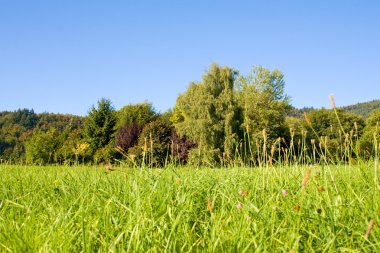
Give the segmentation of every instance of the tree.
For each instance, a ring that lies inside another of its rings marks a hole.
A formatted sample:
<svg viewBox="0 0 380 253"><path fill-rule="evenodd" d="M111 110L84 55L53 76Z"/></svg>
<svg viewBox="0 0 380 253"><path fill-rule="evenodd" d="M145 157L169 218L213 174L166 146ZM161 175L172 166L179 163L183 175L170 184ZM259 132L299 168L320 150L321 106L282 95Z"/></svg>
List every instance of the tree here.
<svg viewBox="0 0 380 253"><path fill-rule="evenodd" d="M136 162L144 165L146 164L152 166L159 167L164 165L168 159L170 155L170 138L172 130L169 122L163 118L158 118L158 119L147 124L142 131L139 137L137 145L132 148L130 148L128 154L136 159Z"/></svg>
<svg viewBox="0 0 380 253"><path fill-rule="evenodd" d="M368 119L366 121L366 125L363 131L363 133L359 141L359 145L360 154L364 155L366 158L371 157L374 153L375 149L375 145L379 145L380 141L380 109L377 109L372 111L369 115Z"/></svg>
<svg viewBox="0 0 380 253"><path fill-rule="evenodd" d="M86 117L84 126L85 130L85 134L87 141L90 145L91 151L94 153L99 149L103 148L109 144L114 137L115 127L117 120L114 108L109 100L102 98L97 104L97 109L93 106L90 110L87 117Z"/></svg>
<svg viewBox="0 0 380 253"><path fill-rule="evenodd" d="M55 161L54 156L57 149L57 133L56 129L52 128L47 131L37 130L33 135L30 140L26 141L25 147L26 161L31 164L37 164L42 165Z"/></svg>
<svg viewBox="0 0 380 253"><path fill-rule="evenodd" d="M3 159L17 161L21 161L25 153L25 149L24 145L27 138L24 137L29 137L32 130L36 125L38 120L38 116L34 112L33 110L25 109L20 109L13 112L0 112L0 139L2 139L2 143L0 143L0 157Z"/></svg>
<svg viewBox="0 0 380 253"><path fill-rule="evenodd" d="M284 136L284 131L286 131L285 116L288 110L290 110L289 99L284 93L284 89L285 83L283 79L283 74L277 69L271 71L260 66L254 67L250 74L244 77L240 76L237 83L239 91L239 103L242 108L244 132L249 135L251 139L260 138L264 128L269 139L273 140L280 136Z"/></svg>
<svg viewBox="0 0 380 253"><path fill-rule="evenodd" d="M57 151L60 160L61 160L66 164L71 164L73 163L78 164L78 162L84 162L87 157L88 159L88 155L89 144L85 140L82 129L70 129L65 136L61 142L62 143Z"/></svg>
<svg viewBox="0 0 380 253"><path fill-rule="evenodd" d="M362 117L356 115L345 111L342 109L336 109L336 114L334 110L328 110L323 108L321 109L312 111L307 115L309 122L303 119L303 126L308 132L307 143L309 143L312 138L320 141L316 145L328 150L329 157L328 158L334 161L340 161L352 156L352 152L356 153L356 143L362 134L365 123Z"/></svg>
<svg viewBox="0 0 380 253"><path fill-rule="evenodd" d="M154 109L151 103L143 103L139 104L133 104L127 105L120 109L117 113L118 121L117 125L117 129L118 129L124 126L128 126L132 124L137 124L142 127L148 123L156 119L157 118L157 114Z"/></svg>
<svg viewBox="0 0 380 253"><path fill-rule="evenodd" d="M196 148L196 144L191 141L187 138L183 136L184 137L181 137L177 134L175 130L173 130L170 139L170 146L171 150L170 152L172 161L176 163L185 164L188 162L189 151L194 148Z"/></svg>
<svg viewBox="0 0 380 253"><path fill-rule="evenodd" d="M131 123L133 124L126 125L118 129L117 133L116 134L116 145L117 147L122 149L123 152L127 153L129 149L137 144L139 136L142 130L142 127L136 123Z"/></svg>
<svg viewBox="0 0 380 253"><path fill-rule="evenodd" d="M202 82L194 83L190 83L187 91L179 96L175 105L172 120L177 131L180 136L185 136L193 142L197 143L197 150L192 150L190 156L196 160L200 160L205 163L210 164L219 163L222 157L232 158L234 148L237 142L239 130L239 110L234 93L234 82L237 76L238 72L228 67L223 67L213 64L211 67L203 76ZM198 153L201 157L195 157Z"/></svg>

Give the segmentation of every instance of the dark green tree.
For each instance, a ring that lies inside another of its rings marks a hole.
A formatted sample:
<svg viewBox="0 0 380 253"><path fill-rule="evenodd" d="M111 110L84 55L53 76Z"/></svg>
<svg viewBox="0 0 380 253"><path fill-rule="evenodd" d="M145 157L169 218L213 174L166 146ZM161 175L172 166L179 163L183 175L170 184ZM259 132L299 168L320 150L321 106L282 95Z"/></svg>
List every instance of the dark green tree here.
<svg viewBox="0 0 380 253"><path fill-rule="evenodd" d="M94 153L110 144L110 142L114 140L115 124L116 126L117 120L115 110L110 101L110 100L104 98L97 102L97 107L93 106L90 110L85 120L84 126L85 134L87 141L90 145L90 150Z"/></svg>

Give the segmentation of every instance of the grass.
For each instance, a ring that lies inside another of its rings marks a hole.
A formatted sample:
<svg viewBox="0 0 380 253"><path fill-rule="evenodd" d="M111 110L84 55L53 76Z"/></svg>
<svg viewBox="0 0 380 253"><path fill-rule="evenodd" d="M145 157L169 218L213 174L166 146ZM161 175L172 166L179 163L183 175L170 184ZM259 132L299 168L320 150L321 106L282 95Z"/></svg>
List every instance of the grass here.
<svg viewBox="0 0 380 253"><path fill-rule="evenodd" d="M140 252L318 252L380 252L379 212L380 194L374 178L373 163L365 163L353 166L305 167L300 166L256 168L231 168L215 169L190 167L158 169L133 169L120 167L110 173L100 167L41 167L0 165L0 252L91 252L95 251Z"/></svg>

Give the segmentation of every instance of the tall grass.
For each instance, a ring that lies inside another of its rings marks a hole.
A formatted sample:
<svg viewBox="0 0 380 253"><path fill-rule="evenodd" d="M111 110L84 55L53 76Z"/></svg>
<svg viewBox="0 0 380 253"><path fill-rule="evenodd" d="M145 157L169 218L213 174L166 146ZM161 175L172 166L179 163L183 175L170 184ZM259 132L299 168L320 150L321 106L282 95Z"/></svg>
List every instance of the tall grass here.
<svg viewBox="0 0 380 253"><path fill-rule="evenodd" d="M197 167L169 168L164 170L117 168L107 171L103 168L89 167L33 167L0 165L0 252L7 252L81 252L105 251L130 252L191 252L195 251L220 252L291 252L337 252L375 252L380 250L379 212L380 198L374 180L374 170L369 170L373 163L352 166L331 166L330 173L325 166L306 167L297 165L250 169L213 169Z"/></svg>

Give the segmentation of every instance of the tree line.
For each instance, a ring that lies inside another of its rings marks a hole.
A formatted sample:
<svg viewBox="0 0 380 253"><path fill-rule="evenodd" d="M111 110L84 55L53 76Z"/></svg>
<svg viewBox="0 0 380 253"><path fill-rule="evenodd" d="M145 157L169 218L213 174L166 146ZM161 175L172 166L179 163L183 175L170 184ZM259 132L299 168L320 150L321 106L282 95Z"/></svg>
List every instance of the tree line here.
<svg viewBox="0 0 380 253"><path fill-rule="evenodd" d="M2 162L33 164L88 164L125 163L131 166L143 166L162 167L168 164L190 164L211 166L230 165L255 166L264 164L287 163L306 163L351 161L360 157L367 159L371 158L377 148L379 137L378 122L380 118L380 109L373 110L367 119L339 108L327 109L306 108L303 117L291 106L290 99L284 92L285 84L283 73L276 69L272 71L261 66L253 67L249 75L240 75L238 70L225 66L213 64L204 74L200 82L191 82L185 92L179 95L173 109L163 113L157 113L151 103L129 104L116 111L110 100L103 98L90 108L86 117L46 113L36 114L33 110L23 109L12 112L0 112L0 158Z"/></svg>

